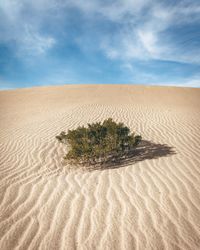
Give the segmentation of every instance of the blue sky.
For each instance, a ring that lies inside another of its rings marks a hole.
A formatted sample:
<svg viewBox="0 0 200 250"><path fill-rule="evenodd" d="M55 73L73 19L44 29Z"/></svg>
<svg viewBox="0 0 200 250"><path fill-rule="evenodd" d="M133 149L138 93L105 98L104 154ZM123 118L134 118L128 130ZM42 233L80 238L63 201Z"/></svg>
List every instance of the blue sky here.
<svg viewBox="0 0 200 250"><path fill-rule="evenodd" d="M185 1L167 0L161 1L149 0L42 0L0 0L0 89L5 89L45 85L77 84L84 83L126 83L152 85L169 85L195 87L200 87L200 1Z"/></svg>

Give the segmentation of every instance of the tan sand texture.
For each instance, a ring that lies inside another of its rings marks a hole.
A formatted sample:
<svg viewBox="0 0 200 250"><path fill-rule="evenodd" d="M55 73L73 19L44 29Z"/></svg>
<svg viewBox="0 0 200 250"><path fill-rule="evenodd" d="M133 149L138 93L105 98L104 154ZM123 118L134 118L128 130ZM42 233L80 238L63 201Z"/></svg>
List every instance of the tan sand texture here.
<svg viewBox="0 0 200 250"><path fill-rule="evenodd" d="M4 91L0 91L0 250L25 249L57 250L62 249L70 250L75 249L96 250L138 249L167 250L175 249L196 250L200 249L200 89L167 87L153 87L122 85L70 85L55 87L41 87ZM89 170L82 169L75 167L63 166L62 157L66 153L66 148L57 142L55 138L60 132L93 122L100 121L109 117L123 122L133 130L142 135L144 140L136 151L135 156L120 165L113 165L109 169Z"/></svg>

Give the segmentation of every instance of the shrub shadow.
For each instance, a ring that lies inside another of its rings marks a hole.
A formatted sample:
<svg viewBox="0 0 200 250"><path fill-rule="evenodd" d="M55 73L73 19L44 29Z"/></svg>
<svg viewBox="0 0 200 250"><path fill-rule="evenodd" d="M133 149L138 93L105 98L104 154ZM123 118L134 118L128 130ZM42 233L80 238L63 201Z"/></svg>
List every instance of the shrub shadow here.
<svg viewBox="0 0 200 250"><path fill-rule="evenodd" d="M105 163L102 165L97 165L89 167L90 170L95 170L114 169L124 167L135 164L135 163L146 160L155 159L162 157L165 157L176 154L174 147L169 146L166 144L160 144L154 143L150 141L144 140L142 140L138 146L133 150L127 154L122 158L118 159L112 158L109 162Z"/></svg>

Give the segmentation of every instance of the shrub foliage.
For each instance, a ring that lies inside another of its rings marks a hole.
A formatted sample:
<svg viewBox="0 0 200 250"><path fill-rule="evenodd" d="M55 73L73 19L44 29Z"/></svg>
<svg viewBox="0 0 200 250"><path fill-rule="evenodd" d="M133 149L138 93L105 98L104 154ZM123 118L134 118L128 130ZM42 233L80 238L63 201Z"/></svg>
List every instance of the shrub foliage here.
<svg viewBox="0 0 200 250"><path fill-rule="evenodd" d="M81 164L90 164L105 163L109 161L114 161L123 157L127 155L141 140L141 136L131 133L130 129L122 123L117 123L110 118L108 118L102 122L98 122L90 124L88 124L88 127L80 126L76 129L72 130L68 130L68 133L62 132L57 137L58 141L62 143L67 144L69 148L68 152L64 158L71 162Z"/></svg>

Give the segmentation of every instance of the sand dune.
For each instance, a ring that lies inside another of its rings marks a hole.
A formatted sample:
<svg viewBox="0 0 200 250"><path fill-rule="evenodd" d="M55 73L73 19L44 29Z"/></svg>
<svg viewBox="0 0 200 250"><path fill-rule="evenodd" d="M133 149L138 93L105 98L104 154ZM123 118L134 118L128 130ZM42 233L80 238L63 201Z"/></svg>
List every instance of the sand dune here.
<svg viewBox="0 0 200 250"><path fill-rule="evenodd" d="M69 249L159 249L180 249L195 250L200 249L200 97L200 89L165 87L151 87L122 85L70 85L55 87L43 87L5 91L0 91L0 246L0 250L23 249ZM99 170L86 170L75 167L63 166L62 157L67 150L55 140L55 136L62 131L95 121L99 121L110 116L129 125L134 131L142 134L144 140L137 150L136 156L121 165Z"/></svg>

